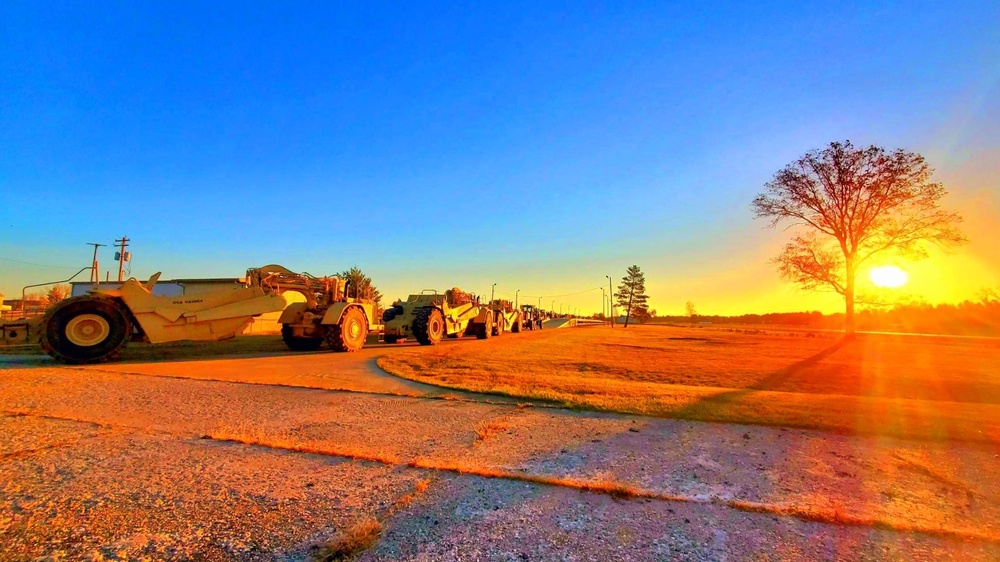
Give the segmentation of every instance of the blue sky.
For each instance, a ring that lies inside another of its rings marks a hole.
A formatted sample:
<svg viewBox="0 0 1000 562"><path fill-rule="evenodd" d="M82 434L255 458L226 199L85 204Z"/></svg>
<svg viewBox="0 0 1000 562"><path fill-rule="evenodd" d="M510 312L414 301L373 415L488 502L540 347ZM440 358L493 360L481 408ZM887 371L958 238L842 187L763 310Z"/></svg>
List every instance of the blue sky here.
<svg viewBox="0 0 1000 562"><path fill-rule="evenodd" d="M11 2L0 15L0 291L13 296L26 284L54 280L90 263L88 242L109 242L125 233L133 240L133 273L140 278L162 269L165 278L240 276L247 267L275 263L321 275L359 265L391 299L434 286L514 294L549 297L600 287L635 262L645 270L654 309L678 313L692 299L703 313L840 308L836 299L802 293L781 281L766 260L779 251L784 235L753 221L748 203L775 171L806 151L839 140L911 149L926 155L952 194L947 203L966 214L970 245L924 268L956 271L954 279L921 282L931 301L971 297L981 287L1000 285L1000 251L991 239L1000 216L1000 5L995 2L850 4L748 3L424 3L214 3L156 2L103 4ZM554 300L595 312L601 296L596 291ZM943 282L954 286L948 295L933 292ZM105 249L101 269L116 269Z"/></svg>

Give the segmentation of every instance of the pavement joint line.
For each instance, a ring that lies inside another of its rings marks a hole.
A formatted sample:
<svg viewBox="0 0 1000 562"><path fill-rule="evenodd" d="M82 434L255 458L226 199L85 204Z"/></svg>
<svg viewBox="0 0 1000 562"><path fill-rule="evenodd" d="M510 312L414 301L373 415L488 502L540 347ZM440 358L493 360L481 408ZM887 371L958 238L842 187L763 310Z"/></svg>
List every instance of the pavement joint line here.
<svg viewBox="0 0 1000 562"><path fill-rule="evenodd" d="M247 446L378 463L386 466L403 467L434 472L522 482L545 486L576 490L580 492L607 495L617 500L638 499L721 506L744 512L790 517L803 521L850 527L860 527L946 538L956 540L972 540L1000 544L1000 535L968 529L958 529L915 524L895 524L888 521L851 515L835 510L811 510L790 505L777 505L723 498L718 496L687 496L662 493L633 487L615 481L598 481L574 478L521 474L499 469L476 468L418 458L404 463L388 457L342 453L301 446L285 446L241 439L204 435L202 439Z"/></svg>
<svg viewBox="0 0 1000 562"><path fill-rule="evenodd" d="M8 410L4 409L2 415L9 417L34 417L53 420L64 421L69 421L92 425L104 429L109 429L117 427L113 425L84 419L65 416L60 416L36 412L21 410Z"/></svg>
<svg viewBox="0 0 1000 562"><path fill-rule="evenodd" d="M0 462L8 460L32 456L34 454L55 449L63 448L76 443L83 439L94 437L95 435L88 435L78 439L61 441L49 444L44 446L27 449L23 449L6 453L0 454Z"/></svg>
<svg viewBox="0 0 1000 562"><path fill-rule="evenodd" d="M573 409L549 404L537 403L531 399L525 399L520 402L488 400L477 400L456 396L456 394L482 394L433 385L429 385L455 394L410 394L361 390L341 388L331 388L315 386L219 379L212 378L192 377L177 375L164 375L139 372L88 367L63 367L69 370L83 372L93 372L140 377L241 385L278 388L309 391L318 391L336 393L356 394L418 400L438 400L443 401L520 408L519 403L527 403L534 407L573 412ZM632 418L638 415L621 413ZM389 373L385 373L395 378L401 378Z"/></svg>
<svg viewBox="0 0 1000 562"><path fill-rule="evenodd" d="M0 413L7 417L26 417L46 419L60 421L66 421L95 426L100 429L109 430L123 430L133 433L138 433L148 435L154 435L176 437L184 439L189 438L184 434L161 429L97 421L74 417L20 410L4 410ZM98 434L86 437L88 438L101 436Z"/></svg>
<svg viewBox="0 0 1000 562"><path fill-rule="evenodd" d="M820 511L804 509L789 505L783 506L729 499L716 496L687 496L668 494L636 488L615 481L594 481L575 478L565 478L517 473L504 470L469 467L445 462L434 462L424 458L415 458L406 462L386 456L352 454L301 446L287 446L229 437L209 435L198 436L198 439L300 453L372 462L388 466L522 482L611 496L616 500L641 499L669 502L718 505L740 511L792 517L803 521L845 526L870 528L962 540L972 540L1000 544L1000 535L973 530L917 525L899 525L877 519L854 516L835 510ZM35 417L88 424L107 429L128 429L150 434L157 434L190 439L175 433L98 422L76 418L22 411L3 410L3 415L11 417Z"/></svg>

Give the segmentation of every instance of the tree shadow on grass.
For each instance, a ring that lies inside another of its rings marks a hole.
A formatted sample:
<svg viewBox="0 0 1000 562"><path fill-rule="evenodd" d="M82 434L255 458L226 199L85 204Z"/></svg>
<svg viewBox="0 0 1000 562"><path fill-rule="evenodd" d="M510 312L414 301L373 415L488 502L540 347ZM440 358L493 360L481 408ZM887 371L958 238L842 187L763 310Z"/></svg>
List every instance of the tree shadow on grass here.
<svg viewBox="0 0 1000 562"><path fill-rule="evenodd" d="M771 373L757 383L746 387L718 393L696 401L676 411L672 417L711 420L732 417L724 413L725 408L740 402L753 393L761 391L772 391L783 386L791 379L799 375L856 340L849 338L842 338L833 345L811 356Z"/></svg>

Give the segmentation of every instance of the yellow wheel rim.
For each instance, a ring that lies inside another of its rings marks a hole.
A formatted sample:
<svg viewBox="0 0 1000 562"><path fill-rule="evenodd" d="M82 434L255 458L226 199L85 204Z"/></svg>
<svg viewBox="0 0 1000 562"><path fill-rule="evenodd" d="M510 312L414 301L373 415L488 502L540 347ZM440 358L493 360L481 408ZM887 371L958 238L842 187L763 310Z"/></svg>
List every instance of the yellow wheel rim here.
<svg viewBox="0 0 1000 562"><path fill-rule="evenodd" d="M102 342L109 336L111 331L110 326L106 319L101 316L93 314L82 314L73 318L66 326L65 332L68 340L75 345L82 347L88 347L96 345Z"/></svg>
<svg viewBox="0 0 1000 562"><path fill-rule="evenodd" d="M349 323L349 334L352 339L356 339L360 337L361 329L360 322L354 321Z"/></svg>

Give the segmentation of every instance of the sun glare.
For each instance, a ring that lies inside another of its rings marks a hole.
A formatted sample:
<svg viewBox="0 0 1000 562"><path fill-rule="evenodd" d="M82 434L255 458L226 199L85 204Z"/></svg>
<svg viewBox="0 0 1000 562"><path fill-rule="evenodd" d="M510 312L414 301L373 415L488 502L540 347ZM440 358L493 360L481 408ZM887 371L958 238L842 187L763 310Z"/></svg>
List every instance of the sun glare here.
<svg viewBox="0 0 1000 562"><path fill-rule="evenodd" d="M895 266L881 266L871 270L869 275L870 279L876 286L884 288L897 288L907 283L908 279L908 274L901 269Z"/></svg>

